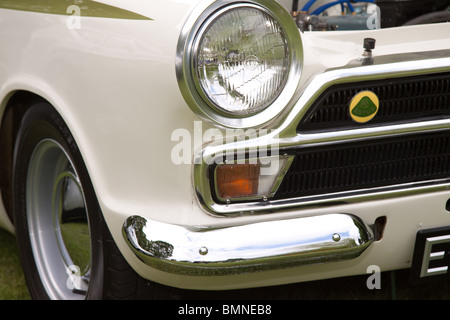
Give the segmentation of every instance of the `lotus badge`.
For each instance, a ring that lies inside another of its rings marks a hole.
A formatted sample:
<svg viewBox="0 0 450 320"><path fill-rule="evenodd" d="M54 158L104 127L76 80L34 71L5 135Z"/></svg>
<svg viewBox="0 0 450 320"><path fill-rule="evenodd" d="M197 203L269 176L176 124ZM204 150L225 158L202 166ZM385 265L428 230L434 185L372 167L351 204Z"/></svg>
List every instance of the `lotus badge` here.
<svg viewBox="0 0 450 320"><path fill-rule="evenodd" d="M357 94L352 98L349 109L351 118L355 121L359 123L365 123L373 119L377 113L379 108L379 100L376 94L370 91L362 91Z"/></svg>

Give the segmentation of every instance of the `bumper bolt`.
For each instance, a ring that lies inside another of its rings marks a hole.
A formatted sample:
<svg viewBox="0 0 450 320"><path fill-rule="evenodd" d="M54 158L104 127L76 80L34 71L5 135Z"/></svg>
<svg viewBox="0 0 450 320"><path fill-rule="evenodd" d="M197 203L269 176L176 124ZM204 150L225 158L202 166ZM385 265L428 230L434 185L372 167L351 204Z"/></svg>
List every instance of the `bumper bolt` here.
<svg viewBox="0 0 450 320"><path fill-rule="evenodd" d="M338 233L334 233L332 237L333 241L337 242L340 241L341 237Z"/></svg>
<svg viewBox="0 0 450 320"><path fill-rule="evenodd" d="M202 246L199 250L199 253L202 255L206 255L208 253L208 249L207 248L203 246L203 248Z"/></svg>

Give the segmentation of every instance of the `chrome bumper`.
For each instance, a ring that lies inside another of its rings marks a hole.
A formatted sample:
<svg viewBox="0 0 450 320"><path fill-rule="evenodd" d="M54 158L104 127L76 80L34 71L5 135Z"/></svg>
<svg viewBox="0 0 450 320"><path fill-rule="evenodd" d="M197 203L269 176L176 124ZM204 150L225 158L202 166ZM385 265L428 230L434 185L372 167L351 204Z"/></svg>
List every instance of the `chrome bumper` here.
<svg viewBox="0 0 450 320"><path fill-rule="evenodd" d="M260 271L265 271L311 264L339 261L358 257L373 242L373 234L370 228L355 216L344 214L331 214L327 215L256 223L238 226L197 228L186 227L148 220L139 216L128 217L123 226L123 235L127 243L136 256L150 267L170 273L187 275L204 276L239 274Z"/></svg>

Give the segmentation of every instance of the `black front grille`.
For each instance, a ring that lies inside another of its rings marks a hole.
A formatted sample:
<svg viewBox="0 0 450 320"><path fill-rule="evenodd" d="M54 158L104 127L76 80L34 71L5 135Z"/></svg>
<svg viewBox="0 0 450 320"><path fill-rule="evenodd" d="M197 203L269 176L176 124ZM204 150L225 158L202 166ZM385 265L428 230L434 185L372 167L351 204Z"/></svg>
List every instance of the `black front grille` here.
<svg viewBox="0 0 450 320"><path fill-rule="evenodd" d="M334 193L355 190L370 192L373 188L420 182L431 183L436 180L450 178L450 131L422 134L406 135L395 138L386 138L359 142L341 143L317 147L304 147L292 152L295 158L276 194L274 199L282 199Z"/></svg>
<svg viewBox="0 0 450 320"><path fill-rule="evenodd" d="M450 72L437 74L370 81L347 84L335 85L326 90L309 109L299 124L297 130L298 132L319 131L328 131L350 129L382 125L429 120L444 118L450 118ZM349 115L349 105L352 98L358 93L369 89L378 96L380 103L379 110L374 119L367 123L361 124L354 122Z"/></svg>

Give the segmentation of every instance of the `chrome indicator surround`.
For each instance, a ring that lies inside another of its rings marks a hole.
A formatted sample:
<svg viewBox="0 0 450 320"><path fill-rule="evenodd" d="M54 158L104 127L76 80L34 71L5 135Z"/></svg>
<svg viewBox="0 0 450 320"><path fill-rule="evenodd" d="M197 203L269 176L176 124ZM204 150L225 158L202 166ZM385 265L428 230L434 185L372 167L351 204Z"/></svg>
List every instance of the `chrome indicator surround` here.
<svg viewBox="0 0 450 320"><path fill-rule="evenodd" d="M329 70L313 78L308 84L296 104L278 127L270 132L267 136L230 144L214 145L206 146L197 157L202 158L207 158L214 154L226 154L233 150L265 149L268 141L273 141L279 147L279 154L287 153L291 150L348 141L367 140L383 137L394 137L399 135L446 130L450 130L450 119L440 119L427 121L371 127L362 127L358 129L311 133L306 134L297 133L297 126L308 109L321 94L332 85L362 81L428 74L450 71L450 49L423 53L411 53L403 55L394 55L375 57L373 65L363 66L359 61L353 61L341 68ZM404 184L366 190L359 190L309 197L241 203L222 204L215 202L212 195L208 165L200 159L196 159L193 170L194 186L199 203L207 213L219 216L235 216L268 213L285 210L316 207L376 200L434 192L450 190L450 178L437 181L428 181Z"/></svg>
<svg viewBox="0 0 450 320"><path fill-rule="evenodd" d="M294 104L293 98L299 84L303 59L303 50L300 32L289 13L280 4L272 0L250 0L244 1L218 0L216 1L205 1L192 12L181 32L177 46L176 59L176 72L178 84L181 92L191 110L205 121L216 127L231 128L237 129L264 126ZM245 7L256 8L266 13L276 20L284 30L288 45L290 70L284 88L273 102L263 110L255 114L247 116L232 116L223 112L212 106L210 102L206 101L200 85L193 73L192 62L196 52L199 34L207 20L218 11L226 12L226 9Z"/></svg>
<svg viewBox="0 0 450 320"><path fill-rule="evenodd" d="M283 159L278 161L283 163L282 164L278 163L281 167L277 176L274 180L274 182L272 186L267 194L257 196L241 198L228 199L220 197L218 190L217 179L217 166L213 169L211 174L214 178L214 195L220 202L224 203L228 203L253 200L264 200L266 201L273 197L278 189L294 158L294 156L290 156L286 154L279 158ZM256 163L257 160L253 159L244 159L252 163ZM224 164L228 162L218 162L217 160L217 165ZM258 160L263 159L261 156Z"/></svg>
<svg viewBox="0 0 450 320"><path fill-rule="evenodd" d="M261 222L243 225L224 227L203 227L193 228L148 220L140 216L132 216L125 221L122 231L124 239L134 254L147 265L153 268L174 274L196 276L222 276L273 270L322 263L327 263L356 258L362 254L374 240L373 232L365 223L355 216L346 214L326 214L328 215L282 220Z"/></svg>

